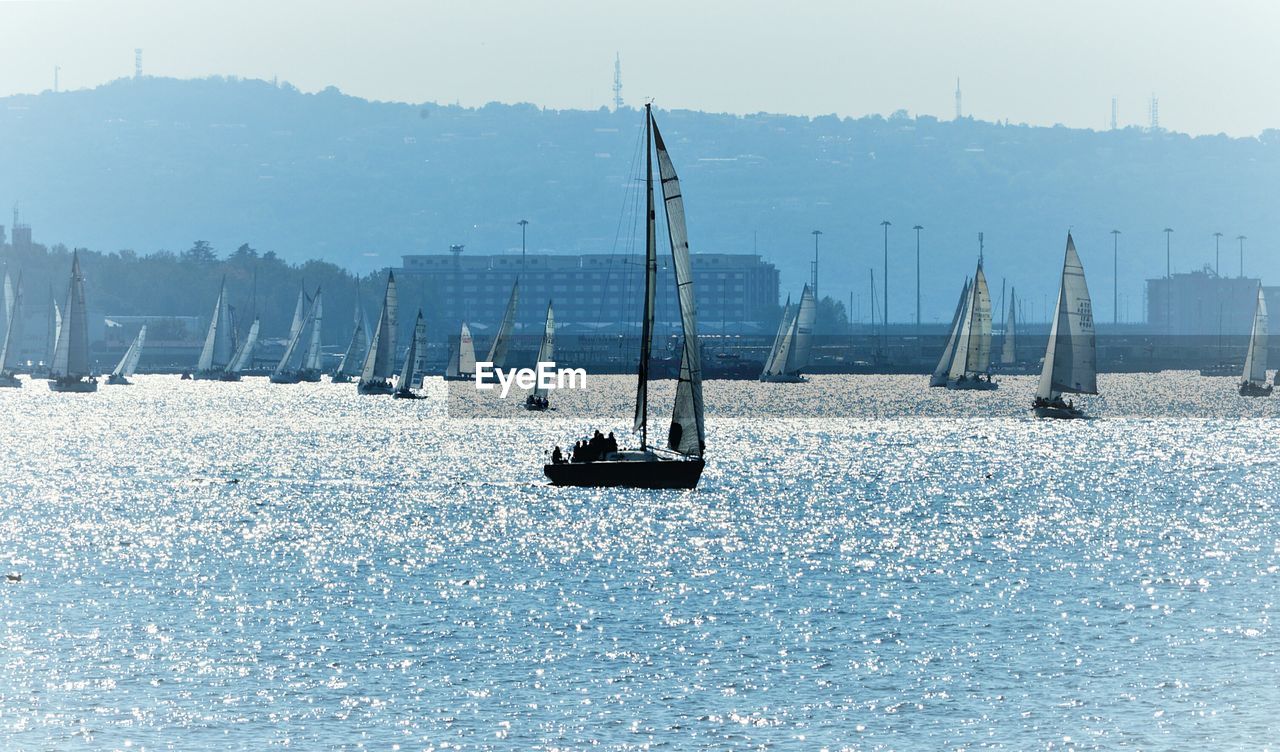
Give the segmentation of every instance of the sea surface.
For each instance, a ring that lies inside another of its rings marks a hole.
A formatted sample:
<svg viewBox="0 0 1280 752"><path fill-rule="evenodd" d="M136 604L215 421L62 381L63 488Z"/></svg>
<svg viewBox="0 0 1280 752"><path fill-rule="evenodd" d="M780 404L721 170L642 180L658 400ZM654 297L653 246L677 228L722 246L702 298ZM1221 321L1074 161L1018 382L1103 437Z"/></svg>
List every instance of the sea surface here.
<svg viewBox="0 0 1280 752"><path fill-rule="evenodd" d="M1149 749L1260 750L1280 745L1280 420L1280 399L1240 399L1233 379L1165 373L1102 376L1100 397L1083 399L1094 421L1035 421L1027 410L1036 377L1009 377L995 393L930 391L919 376L820 376L803 385L706 384L708 467L696 492L578 490L547 487L540 472L548 450L598 427L629 440L633 378L592 376L586 392L552 394L554 412L527 415L514 393L492 417L472 418L432 379L421 402L357 396L353 385L185 382L158 375L89 395L54 395L39 381L0 394L0 569L22 580L0 583L0 749L724 750ZM674 384L660 381L651 395L656 435L664 435Z"/></svg>

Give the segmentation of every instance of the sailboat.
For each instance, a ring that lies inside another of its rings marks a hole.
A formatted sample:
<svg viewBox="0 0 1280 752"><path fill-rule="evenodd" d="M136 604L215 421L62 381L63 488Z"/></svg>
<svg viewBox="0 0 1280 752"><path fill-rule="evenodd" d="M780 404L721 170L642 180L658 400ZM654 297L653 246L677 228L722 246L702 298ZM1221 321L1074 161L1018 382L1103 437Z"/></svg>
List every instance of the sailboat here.
<svg viewBox="0 0 1280 752"><path fill-rule="evenodd" d="M363 309L360 302L358 281L356 287L356 297L353 330L349 343L336 369L331 376L331 383L348 383L355 377L359 375L359 368L363 361L369 337L367 324Z"/></svg>
<svg viewBox="0 0 1280 752"><path fill-rule="evenodd" d="M965 390L993 390L998 386L990 374L990 361L992 328L990 295L980 255L973 283L966 298L956 347L948 373L947 388Z"/></svg>
<svg viewBox="0 0 1280 752"><path fill-rule="evenodd" d="M134 374L140 359L142 348L145 342L147 328L144 324L115 368L106 380L109 385L132 385L128 378Z"/></svg>
<svg viewBox="0 0 1280 752"><path fill-rule="evenodd" d="M1071 401L1064 401L1062 395L1066 393L1097 395L1096 348L1091 303L1083 268L1070 233L1068 234L1059 292L1042 371L1033 406L1036 417L1047 418L1076 419L1084 417L1084 412Z"/></svg>
<svg viewBox="0 0 1280 752"><path fill-rule="evenodd" d="M542 363L554 364L554 338L555 326L552 302L548 301L543 334L538 351L535 368ZM525 408L534 411L546 411L549 407L548 391L535 381L535 387L532 393L526 397Z"/></svg>
<svg viewBox="0 0 1280 752"><path fill-rule="evenodd" d="M1243 374L1243 379L1239 387L1239 395L1252 397L1271 396L1274 385L1267 383L1268 315L1262 288L1259 284L1252 326Z"/></svg>
<svg viewBox="0 0 1280 752"><path fill-rule="evenodd" d="M513 285L505 311L497 332L486 359L496 369L502 369L506 367L506 358L513 329L518 305L519 287L519 279Z"/></svg>
<svg viewBox="0 0 1280 752"><path fill-rule="evenodd" d="M1000 365L1004 368L1013 366L1016 362L1017 346L1016 339L1017 321L1016 288L1011 288L1008 309L1002 335L1002 345L1000 359Z"/></svg>
<svg viewBox="0 0 1280 752"><path fill-rule="evenodd" d="M396 321L398 309L398 300L394 274L389 272L384 298L376 327L363 363L357 388L358 394L375 395L384 395L394 393L390 379L394 370L394 350L396 342Z"/></svg>
<svg viewBox="0 0 1280 752"><path fill-rule="evenodd" d="M89 362L88 317L84 286L84 279L78 259L78 253L73 253L73 263L64 310L66 314L59 328L58 337L51 365L49 387L53 392L74 392L79 393L96 392L98 385L97 379L92 375Z"/></svg>
<svg viewBox="0 0 1280 752"><path fill-rule="evenodd" d="M475 378L476 360L473 339L467 324L464 322L461 326L458 349L450 354L450 359L443 377L446 381L460 381L471 380Z"/></svg>
<svg viewBox="0 0 1280 752"><path fill-rule="evenodd" d="M691 264L683 201L679 180L649 106L645 105L647 221L646 235L645 292L637 376L636 408L633 429L641 434L638 449L618 450L615 442L601 437L592 439L588 446L568 460L553 453L552 462L544 466L544 473L554 485L592 487L695 488L704 467L705 435L702 377ZM648 444L648 380L654 323L657 273L657 247L654 202L653 155L656 150L683 335L683 344L674 407L665 449Z"/></svg>
<svg viewBox="0 0 1280 752"><path fill-rule="evenodd" d="M234 325L224 276L221 283L220 291L212 313L204 344L195 370L192 375L195 380L220 380L231 361L236 348Z"/></svg>
<svg viewBox="0 0 1280 752"><path fill-rule="evenodd" d="M260 333L260 317L255 316L244 340L234 354L230 363L220 378L224 381L234 382L241 380L244 371L250 366Z"/></svg>
<svg viewBox="0 0 1280 752"><path fill-rule="evenodd" d="M50 371L62 321L62 315L50 284L49 295L49 300L44 357L40 364L32 369L31 375L33 379L49 379Z"/></svg>
<svg viewBox="0 0 1280 752"><path fill-rule="evenodd" d="M301 381L315 383L320 381L322 374L321 368L323 355L321 341L323 313L322 294L321 289L317 288L309 319L310 337L308 348L304 356L301 369L298 375Z"/></svg>
<svg viewBox="0 0 1280 752"><path fill-rule="evenodd" d="M789 299L771 352L759 380L763 382L800 383L808 381L802 374L802 370L809 365L813 329L816 313L814 296L809 285L804 286L799 305L793 311Z"/></svg>
<svg viewBox="0 0 1280 752"><path fill-rule="evenodd" d="M956 353L957 344L960 340L960 334L964 319L965 308L970 295L971 287L971 282L967 277L959 298L950 329L950 334L939 361L931 376L929 387L945 387L948 382L952 363Z"/></svg>
<svg viewBox="0 0 1280 752"><path fill-rule="evenodd" d="M417 315L412 337L406 353L405 359L393 397L404 399L421 399L425 397L413 391L414 384L418 384L422 376L422 354L426 347L426 324L420 308Z"/></svg>
<svg viewBox="0 0 1280 752"><path fill-rule="evenodd" d="M319 344L319 334L316 318L321 309L321 292L318 287L315 297L310 299L300 290L299 304L306 302L306 312L300 318L296 307L293 322L290 329L290 338L279 362L269 377L270 383L281 384L295 384L305 380L319 380L318 368L314 373L314 379L303 377L312 375L309 371L313 350L318 352ZM310 344L304 354L299 355L304 334L311 333Z"/></svg>
<svg viewBox="0 0 1280 752"><path fill-rule="evenodd" d="M10 287L8 275L6 270L5 281L5 297L4 304L5 322L0 343L0 388L22 388L22 383L15 374L15 370L19 363L19 354L21 335L21 321L22 275L19 271L16 287Z"/></svg>

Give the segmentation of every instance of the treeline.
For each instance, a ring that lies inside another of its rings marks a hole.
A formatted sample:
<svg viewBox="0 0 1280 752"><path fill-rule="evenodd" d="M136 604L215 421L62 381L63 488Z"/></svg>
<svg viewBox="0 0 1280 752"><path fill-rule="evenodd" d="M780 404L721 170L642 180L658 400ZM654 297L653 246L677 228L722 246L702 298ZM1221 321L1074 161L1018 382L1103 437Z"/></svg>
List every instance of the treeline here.
<svg viewBox="0 0 1280 752"><path fill-rule="evenodd" d="M107 252L78 248L91 314L107 316L150 316L199 317L206 323L211 313L223 278L238 319L245 327L255 314L261 317L263 337L283 336L288 330L299 290L305 288L310 296L319 287L324 293L323 339L327 344L345 342L350 333L358 284L367 316L373 316L381 297L386 277L378 273L361 279L333 263L314 260L290 265L270 250L261 252L247 243L224 255L207 242L199 239L183 252L161 250L143 255L130 250ZM60 244L49 248L37 244L27 249L4 245L0 257L13 278L23 272L24 308L45 308L50 294L62 305L71 264L72 250ZM176 331L163 331L164 325L151 336L161 338L183 334ZM203 331L187 332L186 338L203 336Z"/></svg>

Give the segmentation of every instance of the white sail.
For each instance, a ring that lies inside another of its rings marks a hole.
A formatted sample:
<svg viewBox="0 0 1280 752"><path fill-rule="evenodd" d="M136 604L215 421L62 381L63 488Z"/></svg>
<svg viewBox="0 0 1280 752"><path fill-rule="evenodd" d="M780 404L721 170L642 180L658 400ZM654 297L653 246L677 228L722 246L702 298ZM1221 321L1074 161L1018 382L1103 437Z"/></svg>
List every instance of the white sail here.
<svg viewBox="0 0 1280 752"><path fill-rule="evenodd" d="M147 326L143 325L113 371L111 375L127 378L135 373L146 338Z"/></svg>
<svg viewBox="0 0 1280 752"><path fill-rule="evenodd" d="M359 288L357 284L356 301L352 336L335 373L350 377L358 374L357 366L362 362L367 344L368 338L367 326L364 312L359 299Z"/></svg>
<svg viewBox="0 0 1280 752"><path fill-rule="evenodd" d="M541 340L537 357L537 364L554 362L554 349L555 327L552 303L549 301L546 313L543 336ZM546 397L547 390L536 383L532 395L539 397Z"/></svg>
<svg viewBox="0 0 1280 752"><path fill-rule="evenodd" d="M7 267L6 267L3 280L3 294L2 309L0 309L0 332L6 332L16 304L16 298L15 289L12 283Z"/></svg>
<svg viewBox="0 0 1280 752"><path fill-rule="evenodd" d="M1060 288L1042 372L1036 395L1047 400L1065 393L1096 394L1096 347L1090 299L1083 268L1069 232L1065 254Z"/></svg>
<svg viewBox="0 0 1280 752"><path fill-rule="evenodd" d="M50 300L49 315L47 321L46 346L44 362L47 368L52 365L61 327L62 318L60 309L53 295L52 289L50 289Z"/></svg>
<svg viewBox="0 0 1280 752"><path fill-rule="evenodd" d="M805 285L802 294L794 325L792 337L792 345L786 361L786 370L788 374L799 375L810 363L810 357L816 313L816 305L813 292L809 286Z"/></svg>
<svg viewBox="0 0 1280 752"><path fill-rule="evenodd" d="M784 372L791 348L798 309L792 306L790 297L788 297L771 352L766 362L762 377L778 376Z"/></svg>
<svg viewBox="0 0 1280 752"><path fill-rule="evenodd" d="M259 337L260 325L260 319L255 317L244 340L241 344L228 368L228 372L234 374L243 372L250 364Z"/></svg>
<svg viewBox="0 0 1280 752"><path fill-rule="evenodd" d="M459 375L471 375L475 373L476 361L473 338L465 321L461 326L457 364L457 370Z"/></svg>
<svg viewBox="0 0 1280 752"><path fill-rule="evenodd" d="M488 354L487 361L493 363L495 368L504 368L511 335L514 325L518 302L519 279L513 285L505 311L496 335Z"/></svg>
<svg viewBox="0 0 1280 752"><path fill-rule="evenodd" d="M1268 316L1265 299L1261 285L1259 285L1256 301L1255 310L1243 374L1245 380L1260 386L1266 383L1268 339Z"/></svg>
<svg viewBox="0 0 1280 752"><path fill-rule="evenodd" d="M952 321L949 338L930 380L930 386L944 386L948 379L956 352L957 344L960 340L960 331L965 319L964 315L969 299L971 286L970 281L966 278Z"/></svg>
<svg viewBox="0 0 1280 752"><path fill-rule="evenodd" d="M1011 288L1008 312L1002 339L1001 364L1006 365L1014 364L1016 358L1016 330L1017 326L1016 303L1016 288Z"/></svg>
<svg viewBox="0 0 1280 752"><path fill-rule="evenodd" d="M307 298L304 289L300 288L296 302L294 311L289 330L288 340L291 341L299 336L304 325L307 305Z"/></svg>
<svg viewBox="0 0 1280 752"><path fill-rule="evenodd" d="M705 450L704 406L702 388L701 356L696 323L696 305L684 207L679 180L656 123L650 114L662 188L683 334L683 349L672 420L668 435L668 448L687 455L702 456Z"/></svg>
<svg viewBox="0 0 1280 752"><path fill-rule="evenodd" d="M278 376L296 370L294 363L296 354L300 352L299 348L303 339L303 335L309 331L313 332L313 340L318 337L312 324L318 311L318 306L320 302L320 291L318 290L315 298L311 299L305 313L296 329L291 326L291 337L274 372ZM305 368L309 367L305 357L298 367ZM307 357L310 353L308 348Z"/></svg>
<svg viewBox="0 0 1280 752"><path fill-rule="evenodd" d="M217 369L223 369L230 363L233 353L233 336L230 318L229 302L224 278L214 307L206 337L197 366L197 372L207 372Z"/></svg>
<svg viewBox="0 0 1280 752"><path fill-rule="evenodd" d="M950 379L958 379L965 375L982 374L989 370L992 331L990 297L985 275L980 260L973 283L970 287L955 354L948 374Z"/></svg>
<svg viewBox="0 0 1280 752"><path fill-rule="evenodd" d="M389 272L385 295L377 325L370 341L370 346L365 357L360 380L362 384L367 384L377 379L390 379L394 369L394 352L396 336L396 321L398 310L398 297L393 273Z"/></svg>
<svg viewBox="0 0 1280 752"><path fill-rule="evenodd" d="M410 343L407 350L397 386L400 390L412 389L421 377L420 365L421 359L420 355L426 345L426 325L421 309L419 309Z"/></svg>
<svg viewBox="0 0 1280 752"><path fill-rule="evenodd" d="M322 355L321 337L323 316L322 295L322 290L318 287L309 317L310 335L310 342L303 361L303 368L307 370L316 371L320 370Z"/></svg>
<svg viewBox="0 0 1280 752"><path fill-rule="evenodd" d="M60 326L51 369L52 376L78 378L90 375L87 309L84 288L84 278L81 272L77 254L73 254L72 272L64 308L66 313Z"/></svg>
<svg viewBox="0 0 1280 752"><path fill-rule="evenodd" d="M12 288L12 299L6 303L8 309L0 344L0 373L6 373L11 374L18 364L21 338L21 327L22 275L19 271L16 286ZM6 271L6 284L8 284L8 276Z"/></svg>

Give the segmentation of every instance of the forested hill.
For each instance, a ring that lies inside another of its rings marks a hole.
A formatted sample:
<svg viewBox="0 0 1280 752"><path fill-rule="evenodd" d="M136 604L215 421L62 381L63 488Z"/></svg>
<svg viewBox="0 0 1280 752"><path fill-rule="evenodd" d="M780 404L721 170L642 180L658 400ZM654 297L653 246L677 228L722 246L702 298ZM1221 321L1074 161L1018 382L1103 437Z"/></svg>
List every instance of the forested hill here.
<svg viewBox="0 0 1280 752"><path fill-rule="evenodd" d="M607 252L615 248L623 209L642 119L637 111L553 111L529 105L491 105L477 109L364 101L330 89L313 95L259 81L144 79L118 81L92 90L6 97L0 101L0 207L19 202L38 242L142 253L188 250L196 239L207 239L222 259L244 242L294 263L315 257L361 273L398 262L401 253L440 252L457 242L478 253L519 251L519 219L528 218L530 250ZM923 224L925 320L949 318L960 283L976 259L976 232L986 232L988 275L1017 284L1033 301L1054 293L1066 229L1072 226L1094 289L1111 290L1111 228L1121 228L1121 279L1132 317L1140 316L1141 278L1164 274L1164 226L1173 226L1174 270L1196 268L1213 259L1213 231L1225 232L1224 269L1236 274L1235 235L1249 235L1248 271L1275 278L1275 204L1280 186L1280 134L1269 131L1256 138L1198 137L1130 129L1103 132L897 116L851 119L658 111L657 116L682 178L694 251L749 252L754 248L782 269L784 285L794 291L808 274L813 228L822 228L823 293L844 297L852 289L867 307L869 266L882 266L882 219L891 219L890 318L905 322L914 312L914 236L910 227ZM1095 310L1109 321L1110 295L1095 294Z"/></svg>

